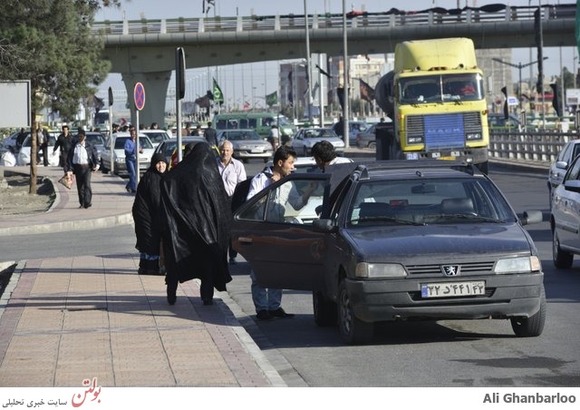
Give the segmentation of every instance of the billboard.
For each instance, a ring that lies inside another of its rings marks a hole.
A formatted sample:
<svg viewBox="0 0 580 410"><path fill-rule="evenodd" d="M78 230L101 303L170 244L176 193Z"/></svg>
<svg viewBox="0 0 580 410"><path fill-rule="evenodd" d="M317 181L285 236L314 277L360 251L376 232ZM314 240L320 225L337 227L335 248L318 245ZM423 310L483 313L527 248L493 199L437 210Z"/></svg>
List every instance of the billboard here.
<svg viewBox="0 0 580 410"><path fill-rule="evenodd" d="M31 90L30 81L15 81L14 82L0 81L0 113L0 128L31 127Z"/></svg>

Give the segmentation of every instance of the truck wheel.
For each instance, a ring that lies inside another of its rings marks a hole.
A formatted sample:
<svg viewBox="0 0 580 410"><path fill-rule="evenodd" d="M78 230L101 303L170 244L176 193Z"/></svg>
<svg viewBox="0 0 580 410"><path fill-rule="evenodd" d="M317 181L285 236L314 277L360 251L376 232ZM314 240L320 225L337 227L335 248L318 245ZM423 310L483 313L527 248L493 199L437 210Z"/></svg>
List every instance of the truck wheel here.
<svg viewBox="0 0 580 410"><path fill-rule="evenodd" d="M313 308L315 323L321 327L332 326L336 325L337 319L337 307L336 303L327 299L321 291L313 291Z"/></svg>
<svg viewBox="0 0 580 410"><path fill-rule="evenodd" d="M544 287L542 286L540 298L540 309L533 315L527 318L526 317L512 318L510 319L513 331L519 337L535 337L542 334L545 322L547 306Z"/></svg>
<svg viewBox="0 0 580 410"><path fill-rule="evenodd" d="M554 227L553 232L552 246L553 256L553 262L556 268L563 269L567 269L571 267L573 263L573 254L565 251L561 249L558 236L556 231Z"/></svg>
<svg viewBox="0 0 580 410"><path fill-rule="evenodd" d="M374 324L362 321L356 317L352 308L350 297L346 288L345 282L343 279L339 286L338 313L338 319L339 331L342 338L347 344L363 344L368 342L372 339L374 331Z"/></svg>

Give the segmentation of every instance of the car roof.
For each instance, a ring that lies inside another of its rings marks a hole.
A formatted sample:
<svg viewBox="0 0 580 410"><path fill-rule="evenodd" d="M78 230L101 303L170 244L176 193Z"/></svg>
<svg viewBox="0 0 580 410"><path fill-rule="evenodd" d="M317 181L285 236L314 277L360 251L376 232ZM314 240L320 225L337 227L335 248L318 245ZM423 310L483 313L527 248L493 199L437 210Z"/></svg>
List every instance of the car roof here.
<svg viewBox="0 0 580 410"><path fill-rule="evenodd" d="M357 175L359 180L368 179L407 179L411 176L419 178L456 177L471 178L475 176L485 177L475 165L461 161L433 160L425 159L423 160L391 160L367 162L360 162L352 164L345 164L354 168L352 173Z"/></svg>

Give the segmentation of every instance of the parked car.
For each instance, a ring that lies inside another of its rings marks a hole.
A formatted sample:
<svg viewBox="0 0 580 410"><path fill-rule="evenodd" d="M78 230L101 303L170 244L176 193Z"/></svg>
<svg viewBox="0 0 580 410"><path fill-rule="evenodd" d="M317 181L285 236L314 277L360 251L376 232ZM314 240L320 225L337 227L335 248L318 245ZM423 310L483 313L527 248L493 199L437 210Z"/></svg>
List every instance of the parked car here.
<svg viewBox="0 0 580 410"><path fill-rule="evenodd" d="M17 165L30 165L31 161L31 142L30 132L28 132L27 135L17 156ZM48 162L49 166L58 166L59 162L60 148L58 148L54 154L52 153L56 140L55 132L49 132L49 141L47 153L48 153ZM43 153L41 150L39 156L41 165L43 162Z"/></svg>
<svg viewBox="0 0 580 410"><path fill-rule="evenodd" d="M125 142L130 138L130 134L126 132L118 133L112 135L113 157L114 165L113 172L117 175L128 175L128 173L125 162L125 155L124 150ZM146 135L139 133L139 148L143 148L143 152L138 154L139 165L139 169L142 174L144 172L149 168L154 149L153 145L150 140ZM103 173L107 173L111 171L111 141L108 140L104 150L103 150L101 159L102 165L101 169Z"/></svg>
<svg viewBox="0 0 580 410"><path fill-rule="evenodd" d="M331 143L334 147L337 155L344 155L345 146L344 141L330 128L310 127L306 128L300 129L287 144L293 148L298 154L306 157L311 155L311 149L317 142L325 140Z"/></svg>
<svg viewBox="0 0 580 410"><path fill-rule="evenodd" d="M580 156L577 156L571 163L568 170L559 185L554 188L552 197L550 222L553 240L552 245L554 265L558 268L565 269L572 267L574 255L580 254Z"/></svg>
<svg viewBox="0 0 580 410"><path fill-rule="evenodd" d="M262 159L265 163L272 158L273 154L272 145L261 137L254 129L228 129L224 130L218 130L217 137L218 143L226 139L232 142L234 151L233 155L235 158L246 162L250 159Z"/></svg>
<svg viewBox="0 0 580 410"><path fill-rule="evenodd" d="M161 153L165 158L168 164L171 164L171 168L177 165L177 156L175 155L176 151L177 143L177 138L173 137L173 138L165 140L158 145L155 149L155 153ZM182 136L182 153L185 148L185 146L192 142L196 144L202 142L206 142L205 137L195 136Z"/></svg>
<svg viewBox="0 0 580 410"><path fill-rule="evenodd" d="M154 146L155 147L156 147L162 142L168 140L172 138L172 136L168 131L161 129L148 129L144 130L141 130L140 133L147 135L151 141Z"/></svg>
<svg viewBox="0 0 580 410"><path fill-rule="evenodd" d="M509 319L516 336L539 336L543 331L546 315L546 302L543 281L544 277L538 252L524 225L542 221L541 211L528 211L520 219L492 180L474 166L444 161L376 161L368 164L356 163L338 165L332 173L294 173L271 185L248 201L235 212L232 230L234 248L250 263L260 284L266 287L313 291L314 319L319 326L338 324L340 334L346 343L363 343L372 339L375 322L412 319L432 320L455 319ZM279 204L274 200L289 189L288 202ZM313 186L317 187L311 196L303 197Z"/></svg>
<svg viewBox="0 0 580 410"><path fill-rule="evenodd" d="M555 161L550 165L547 184L549 193L549 198L551 202L553 190L559 185L560 185L569 166L572 162L580 153L580 139L575 139L566 143L559 153Z"/></svg>

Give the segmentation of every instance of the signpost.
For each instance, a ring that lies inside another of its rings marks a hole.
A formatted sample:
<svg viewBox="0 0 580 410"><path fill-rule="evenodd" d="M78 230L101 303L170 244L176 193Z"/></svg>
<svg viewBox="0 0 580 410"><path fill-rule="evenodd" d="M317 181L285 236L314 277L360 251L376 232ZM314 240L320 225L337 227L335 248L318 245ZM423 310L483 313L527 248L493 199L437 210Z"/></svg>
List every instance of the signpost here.
<svg viewBox="0 0 580 410"><path fill-rule="evenodd" d="M134 87L134 100L136 112L136 121L135 128L137 135L135 143L136 147L136 181L138 186L140 175L139 154L140 148L139 141L140 133L140 125L139 115L140 111L144 108L146 99L145 94L145 88L141 82L137 82Z"/></svg>
<svg viewBox="0 0 580 410"><path fill-rule="evenodd" d="M114 104L112 87L108 87L108 94L109 116L109 136L110 158L110 163L111 165L110 174L114 176L114 150L112 146L113 138L113 102Z"/></svg>

